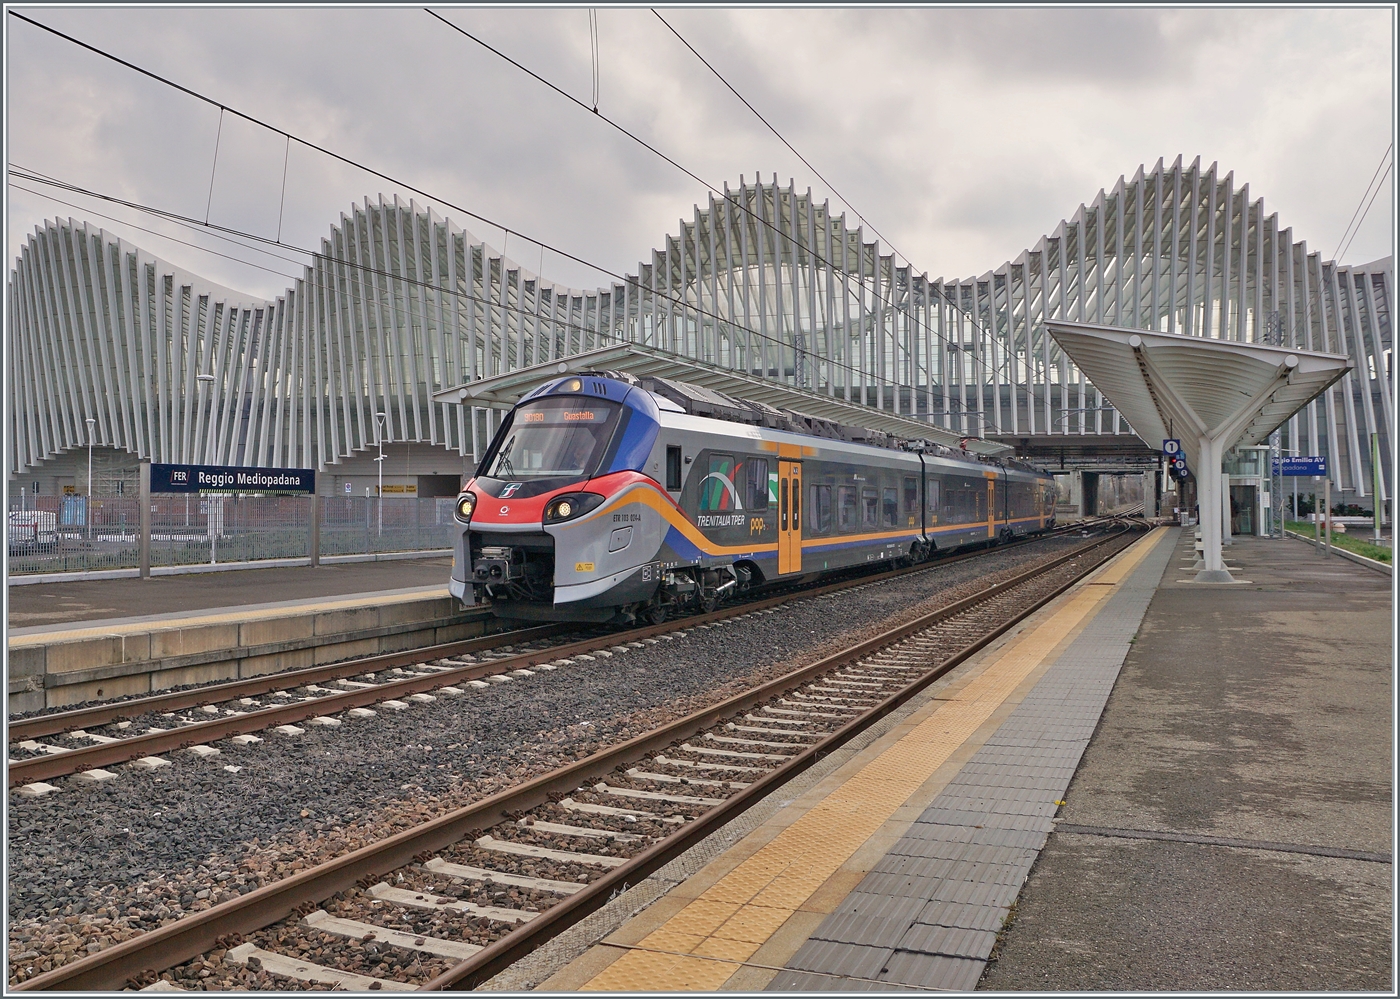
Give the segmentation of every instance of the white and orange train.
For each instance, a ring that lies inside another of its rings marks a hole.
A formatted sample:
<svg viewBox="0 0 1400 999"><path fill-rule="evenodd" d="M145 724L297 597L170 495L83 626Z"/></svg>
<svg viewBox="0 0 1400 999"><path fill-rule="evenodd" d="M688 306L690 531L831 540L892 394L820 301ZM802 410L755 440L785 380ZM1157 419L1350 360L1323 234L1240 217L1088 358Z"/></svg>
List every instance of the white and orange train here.
<svg viewBox="0 0 1400 999"><path fill-rule="evenodd" d="M993 462L936 445L915 444L733 399L688 384L609 373L563 376L532 391L508 414L455 506L460 525L450 589L467 606L489 605L501 617L531 620L658 622L673 613L712 608L727 597L775 581L790 581L873 563L923 560L950 549L1045 531L1054 525L1055 485L1049 474L1015 462Z"/></svg>

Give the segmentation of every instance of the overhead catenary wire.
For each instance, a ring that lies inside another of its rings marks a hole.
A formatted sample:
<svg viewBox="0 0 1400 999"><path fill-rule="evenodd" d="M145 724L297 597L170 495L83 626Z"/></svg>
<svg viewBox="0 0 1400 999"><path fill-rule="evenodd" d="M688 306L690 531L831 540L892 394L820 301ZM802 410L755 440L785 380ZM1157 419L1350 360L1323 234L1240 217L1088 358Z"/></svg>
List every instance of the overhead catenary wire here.
<svg viewBox="0 0 1400 999"><path fill-rule="evenodd" d="M24 22L178 91L219 109L221 114L230 114L297 142L301 145L425 198L506 233L514 233L569 260L606 275L626 285L640 286L637 281L562 248L531 236L486 216L427 191L387 173L235 108L57 29L10 9L6 12ZM687 312L709 318L730 328L786 349L793 345L702 308L666 291L647 289L656 298L679 307L683 315ZM586 107L578 100L434 12L427 10L435 18L496 54L573 102ZM600 113L598 116L711 190L716 189L663 153ZM865 378L872 373L832 358L824 358L824 364ZM783 238L788 238L765 219L735 200L734 205ZM986 333L976 318L944 297L945 301L964 314L973 327ZM958 350L961 346L929 326L928 332ZM875 293L874 298L883 305L891 305L881 296ZM854 284L869 292L864 282L858 278ZM986 362L976 359L975 364L987 370ZM156 210L157 214L172 218L174 213L166 213ZM128 203L128 207L146 210L143 206ZM263 237L254 237L263 242L278 243ZM113 202L126 204L121 199L109 198ZM819 256L811 247L807 249L815 257ZM998 368L1010 363L1004 360ZM197 219L186 219L197 224Z"/></svg>
<svg viewBox="0 0 1400 999"><path fill-rule="evenodd" d="M654 8L649 8L660 22L766 127L863 223L896 253L912 265L912 259L901 251L856 208L852 202L838 191L834 185L747 99L669 22Z"/></svg>
<svg viewBox="0 0 1400 999"><path fill-rule="evenodd" d="M533 237L450 201L437 197L422 189L330 149L293 134L288 131L185 86L73 36L25 16L12 9L6 12L18 19L147 77L220 109L221 118L224 113L232 114L332 158L460 212L464 215L501 230L508 235L512 232L546 249L552 250L564 257L627 284L628 278L600 265ZM786 349L790 345L777 338L770 337L690 303L667 292L652 291L658 297L681 307L682 314L689 311ZM491 51L576 104L586 107L574 97L436 13L425 8L425 11L445 24ZM598 114L605 121L717 194L717 189L604 115ZM776 227L738 201L734 201L735 206L775 233L780 238L785 237ZM870 373L827 357L824 361L837 369L867 377ZM929 326L929 332L957 349L961 346ZM986 332L970 313L964 313L975 329ZM872 297L882 305L893 306L876 292ZM865 291L870 291L859 277L854 283ZM987 370L985 362L975 358L975 363ZM811 247L805 247L815 257L819 256ZM956 303L948 302L956 309L963 311ZM829 261L821 260L828 266L832 266Z"/></svg>
<svg viewBox="0 0 1400 999"><path fill-rule="evenodd" d="M342 258L328 256L322 252L272 240L267 237L211 223L204 223L197 219L94 191L12 165L12 174L23 180L55 187L146 213L170 222L226 240L237 245L295 264L302 262L253 246L249 246L229 237L235 236L277 246L380 277L431 290L493 308L501 308L500 303L391 271ZM559 320L551 315L536 312L532 313L520 308L521 313L550 323L570 331L606 337L619 343L635 342L629 338L621 336L612 330L593 329L579 324ZM290 275L180 240L159 232L93 212L96 215L194 248L296 281L303 278L299 275ZM738 324L730 324L732 329L781 346L787 346L780 339ZM851 365L833 361L833 366L852 374L861 373ZM45 195L40 195L82 211L91 210ZM667 298L674 304L685 306L688 304L672 297ZM640 290L645 290L634 280L629 283Z"/></svg>
<svg viewBox="0 0 1400 999"><path fill-rule="evenodd" d="M212 204L212 196L214 188L218 157L221 139L222 126L224 115L224 110L221 106L216 133L216 143L214 149L211 168L211 176L206 206L205 223L209 221Z"/></svg>
<svg viewBox="0 0 1400 999"><path fill-rule="evenodd" d="M631 278L452 202L318 144L292 134L286 130L191 89L77 38L11 10L6 11L12 16L147 77L252 123L383 180L500 230L508 236L512 233L568 259L597 271L627 286L642 287L637 279ZM690 303L683 298L658 289L646 289L658 299L679 307L683 315L688 311L782 348L789 346L779 338L768 335ZM199 220L160 210L63 184L59 186L171 219L180 218L189 223L199 224ZM206 227L237 233L269 244L277 241L228 229L206 220ZM861 375L867 374L849 364L828 359L827 363L839 370ZM44 183L55 182L37 175L29 179Z"/></svg>
<svg viewBox="0 0 1400 999"><path fill-rule="evenodd" d="M838 268L814 247L800 242L795 234L784 233L773 223L756 213L740 200L732 199L716 185L700 176L658 148L595 108L595 116L657 156L714 194L730 201L737 209L774 234L777 239L788 240L808 253L815 261L840 272L849 280L850 274L844 267ZM586 103L489 43L429 8L423 8L429 15L521 71L570 102L586 110L590 110ZM972 328L994 341L994 334L984 326L974 314L943 294L942 300L965 318ZM862 291L870 293L873 300L885 307L893 307L893 289L886 295L877 289L873 291L859 275L854 282ZM982 367L984 375L994 370L1011 378L1010 359L1006 357L992 369L983 358L973 356L974 367ZM963 346L930 326L928 332L954 349L961 350Z"/></svg>
<svg viewBox="0 0 1400 999"><path fill-rule="evenodd" d="M289 161L290 145L290 138L288 136L284 152L284 168L282 177L281 194L279 204L279 212L277 238L277 242L281 243L281 236L285 204L286 184Z"/></svg>
<svg viewBox="0 0 1400 999"><path fill-rule="evenodd" d="M575 105L588 111L589 106L567 91L481 38L429 8L423 8L429 15L521 71ZM601 120L681 172L713 194L725 197L721 187L702 177L672 157L610 117L599 113L596 106L593 110ZM837 268L814 247L803 243L793 234L784 233L773 223L762 217L740 201L733 200L734 206L780 239L789 240L810 254L815 261L850 276L844 268ZM947 297L943 300L967 318L973 327L984 333L989 333L975 316ZM878 292L872 292L872 298L884 305L893 304ZM870 291L864 280L858 276L854 283L864 291Z"/></svg>
<svg viewBox="0 0 1400 999"><path fill-rule="evenodd" d="M669 22L654 8L649 8L654 16L767 128L866 226L898 256L902 256L912 268L913 262L909 255L903 252L871 222L746 98ZM968 319L973 328L985 335L991 335L972 314L944 293L939 295L945 302ZM1011 377L1009 356L1004 364L996 366L995 371ZM974 366L980 365L985 373L989 370L985 361L974 356ZM953 342L935 331L934 334L951 346ZM962 350L962 344L957 344L956 349Z"/></svg>
<svg viewBox="0 0 1400 999"><path fill-rule="evenodd" d="M592 60L592 84L593 88L592 99L593 111L598 114L600 98L600 59L597 12L596 8L589 8L590 34L590 44Z"/></svg>
<svg viewBox="0 0 1400 999"><path fill-rule="evenodd" d="M1387 146L1373 175L1362 195L1358 203L1358 205L1347 225L1339 241L1337 248L1332 256L1334 261L1338 259L1343 251L1343 243L1346 243L1348 248L1350 244L1347 240L1348 234L1352 232L1353 223L1359 230L1359 224L1357 221L1357 216L1362 210L1362 205L1366 204L1366 200L1376 182L1377 178L1381 173L1382 168L1386 166L1387 158L1390 154L1393 148L1393 139ZM1369 211L1369 205L1367 205L1367 211ZM1382 179L1382 186L1384 182Z"/></svg>
<svg viewBox="0 0 1400 999"><path fill-rule="evenodd" d="M253 124L294 141L300 145L397 186L408 192L419 195L489 226L513 233L550 250L569 260L619 280L624 280L622 275L559 247L545 242L449 200L435 195L410 183L300 136L249 113L242 112L226 104L57 29L34 20L10 8L5 13L140 74Z"/></svg>
<svg viewBox="0 0 1400 999"><path fill-rule="evenodd" d="M24 180L56 187L149 214L196 231L207 232L217 238L223 238L237 245L273 256L291 263L303 263L260 248L248 245L228 237L232 235L277 246L351 267L364 272L452 295L471 301L498 308L500 304L425 281L418 280L399 273L340 258L330 257L317 250L308 249L283 242L276 242L264 236L211 223L204 223L197 219L98 192L43 175L26 171L22 167L13 166L12 173ZM738 324L728 324L736 331L749 333L756 338L781 346L785 345L780 339ZM580 325L564 323L544 314L534 314L538 318L547 320L570 329L592 333L600 332ZM297 275L290 275L222 254L216 254L295 281L302 278ZM165 234L93 212L93 214L166 238L174 239ZM834 361L834 366L853 374L859 373L854 367ZM657 295L675 304L686 307L687 303L673 297ZM58 199L51 199L83 211L90 210ZM206 249L197 245L175 240L196 249ZM629 284L645 291L634 279ZM619 342L632 342L619 337ZM51 195L39 195L51 198ZM721 317L714 317L724 322ZM206 252L217 253L211 250Z"/></svg>
<svg viewBox="0 0 1400 999"><path fill-rule="evenodd" d="M501 309L504 303L345 258L328 256L321 252L283 243L281 247L325 261L327 265L433 291L490 309ZM142 232L218 257L258 269L294 282L303 279L304 275L294 275L257 264L121 219L30 189L10 180L11 187ZM556 330L621 345L635 342L632 338L621 334L615 328L592 327L538 311L533 312L519 304L510 311L518 312L522 318L532 318L547 323ZM400 305L393 297L369 299L353 290L347 274L346 287L338 289L337 294L353 305L386 309L406 324L418 318L409 304ZM70 188L85 194L151 213L181 226L202 232L216 227L206 226L195 219L184 218L76 188ZM269 242L266 237L221 227L224 231L206 233L244 248L257 250L293 264L300 263L294 259L244 244L222 233L237 233L247 238ZM46 182L65 187L62 181L50 178Z"/></svg>
<svg viewBox="0 0 1400 999"><path fill-rule="evenodd" d="M1365 209L1347 241L1346 246L1341 249L1340 253L1334 256L1334 260L1339 260L1346 252L1360 230L1361 226L1380 192L1384 187L1385 180L1393 167L1393 160L1386 166L1385 171L1371 196L1370 200L1366 205Z"/></svg>
<svg viewBox="0 0 1400 999"><path fill-rule="evenodd" d="M218 257L273 274L294 282L303 279L304 275L294 275L258 264L151 229L25 187L10 180L9 186L86 213ZM365 274L380 277L429 290L489 308L501 308L500 302L379 268L341 258L327 257L319 252L282 244L286 248L326 260L330 264L343 266ZM521 315L546 321L562 331L602 337L620 343L632 342L612 330L594 329L575 322L538 312L532 313L520 308ZM389 309L406 322L416 317L411 309L392 300L372 302L348 289L340 292L350 303ZM247 246L220 234L209 234L241 246ZM294 264L301 263L291 258L273 254L278 258ZM191 228L200 227L196 222Z"/></svg>

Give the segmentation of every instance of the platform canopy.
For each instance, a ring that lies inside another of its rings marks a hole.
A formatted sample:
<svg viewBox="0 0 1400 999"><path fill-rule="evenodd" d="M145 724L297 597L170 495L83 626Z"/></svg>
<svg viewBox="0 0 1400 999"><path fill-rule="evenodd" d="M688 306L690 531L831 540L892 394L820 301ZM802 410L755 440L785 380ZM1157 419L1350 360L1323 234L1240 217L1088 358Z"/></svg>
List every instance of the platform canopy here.
<svg viewBox="0 0 1400 999"><path fill-rule="evenodd" d="M434 394L433 400L493 408L509 408L539 385L569 372L615 370L639 377L659 377L700 386L734 398L788 410L850 426L887 433L906 439L921 439L955 448L962 446L970 453L992 455L1012 452L1011 446L977 438L965 438L908 415L897 414L691 359L643 344L627 343L605 347L462 384Z"/></svg>
<svg viewBox="0 0 1400 999"><path fill-rule="evenodd" d="M1281 424L1344 375L1351 364L1346 356L1274 346L1177 334L1052 320L1045 323L1048 331L1092 383L1127 420L1137 434L1155 448L1167 439L1176 439L1197 481L1204 565L1197 582L1226 583L1234 581L1224 567L1221 549L1229 503L1228 487L1222 478L1222 457L1231 447L1261 444Z"/></svg>
<svg viewBox="0 0 1400 999"><path fill-rule="evenodd" d="M1199 440L1210 436L1224 450L1263 443L1274 429L1344 375L1350 363L1346 356L1186 335L1051 320L1045 323L1050 333L1084 374L1152 448L1159 448L1164 439L1179 439L1191 469L1200 468Z"/></svg>

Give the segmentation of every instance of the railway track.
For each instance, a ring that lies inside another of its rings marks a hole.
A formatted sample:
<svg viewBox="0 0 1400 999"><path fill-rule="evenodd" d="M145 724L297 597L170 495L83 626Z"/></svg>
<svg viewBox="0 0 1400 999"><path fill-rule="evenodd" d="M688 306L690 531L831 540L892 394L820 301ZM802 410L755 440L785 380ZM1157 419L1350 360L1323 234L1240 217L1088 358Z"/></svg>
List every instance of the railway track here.
<svg viewBox="0 0 1400 999"><path fill-rule="evenodd" d="M462 989L480 984L689 848L940 677L1133 542L1139 533L1123 530L1096 539L993 586L741 694L512 788L16 985L16 990L142 988L157 981L156 972L181 966L209 989L338 987L356 990Z"/></svg>
<svg viewBox="0 0 1400 999"><path fill-rule="evenodd" d="M645 643L681 629L705 625L829 593L869 585L988 554L986 549L875 574L864 574L819 585L798 586L711 612L620 633L554 623L426 648L359 659L13 720L9 727L8 788L43 794L55 789L48 781L78 773L94 780L112 779L111 767L130 762L150 769L162 766L162 755L184 750L211 757L220 753L209 744L230 738L246 744L262 741L269 732L293 736L301 733L303 724L339 727L341 714L351 721L385 710L402 710L412 703L462 695L470 687L508 681L519 670L552 669L551 662L583 655L615 655L638 642ZM998 552L1036 544L1039 538L991 549ZM1058 530L1055 535L1083 531L1084 524Z"/></svg>

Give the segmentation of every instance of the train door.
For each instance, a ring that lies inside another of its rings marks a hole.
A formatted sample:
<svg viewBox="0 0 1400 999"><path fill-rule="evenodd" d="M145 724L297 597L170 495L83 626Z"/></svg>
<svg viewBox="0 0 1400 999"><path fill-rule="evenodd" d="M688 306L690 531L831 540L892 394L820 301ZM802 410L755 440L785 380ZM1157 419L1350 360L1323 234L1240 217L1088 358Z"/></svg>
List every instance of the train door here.
<svg viewBox="0 0 1400 999"><path fill-rule="evenodd" d="M988 514L987 525L987 536L994 539L997 535L996 530L996 524L998 512L996 505L996 481L992 478L987 478L987 510Z"/></svg>
<svg viewBox="0 0 1400 999"><path fill-rule="evenodd" d="M797 462L779 459L779 513L778 570L780 575L801 572L801 510L802 490L801 465Z"/></svg>

